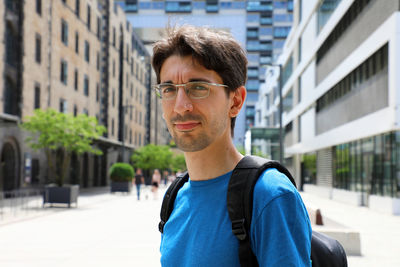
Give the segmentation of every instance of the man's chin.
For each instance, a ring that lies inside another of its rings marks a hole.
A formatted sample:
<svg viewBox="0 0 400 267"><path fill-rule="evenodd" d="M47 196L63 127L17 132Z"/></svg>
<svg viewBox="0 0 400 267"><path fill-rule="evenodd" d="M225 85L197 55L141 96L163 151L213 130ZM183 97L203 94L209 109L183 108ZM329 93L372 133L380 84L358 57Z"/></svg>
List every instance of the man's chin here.
<svg viewBox="0 0 400 267"><path fill-rule="evenodd" d="M200 138L202 137L194 138L195 137L190 138L180 137L179 140L176 138L174 138L175 143L179 149L183 151L184 152L197 152L202 150L206 148L209 144L208 139L206 138Z"/></svg>

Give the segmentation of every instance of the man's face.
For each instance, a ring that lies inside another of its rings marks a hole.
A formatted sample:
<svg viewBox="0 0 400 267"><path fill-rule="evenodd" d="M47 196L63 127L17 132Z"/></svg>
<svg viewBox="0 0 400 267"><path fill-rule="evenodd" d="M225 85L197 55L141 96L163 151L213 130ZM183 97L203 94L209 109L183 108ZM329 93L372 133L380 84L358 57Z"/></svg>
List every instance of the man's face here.
<svg viewBox="0 0 400 267"><path fill-rule="evenodd" d="M185 152L193 152L202 150L212 144L230 137L230 117L229 113L231 100L227 95L224 87L216 86L211 86L210 93L208 97L201 99L191 99L186 93L183 87L179 87L176 98L168 100L162 100L163 116L167 124L167 126L178 147ZM160 79L162 83L184 84L190 81L205 81L211 83L222 84L222 79L215 71L209 70L193 60L191 56L184 57L173 55L165 60L160 71Z"/></svg>

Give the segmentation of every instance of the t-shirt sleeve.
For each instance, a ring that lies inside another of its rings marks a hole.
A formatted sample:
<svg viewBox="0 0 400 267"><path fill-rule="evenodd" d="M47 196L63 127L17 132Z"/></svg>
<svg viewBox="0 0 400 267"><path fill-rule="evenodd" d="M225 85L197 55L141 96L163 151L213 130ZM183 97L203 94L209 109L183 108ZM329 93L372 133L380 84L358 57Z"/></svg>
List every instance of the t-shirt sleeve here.
<svg viewBox="0 0 400 267"><path fill-rule="evenodd" d="M285 175L282 174L275 170L268 170L260 178L256 185L254 193L254 202L251 230L252 244L252 248L258 260L259 266L311 266L310 253L311 255L311 227L307 212L300 195Z"/></svg>

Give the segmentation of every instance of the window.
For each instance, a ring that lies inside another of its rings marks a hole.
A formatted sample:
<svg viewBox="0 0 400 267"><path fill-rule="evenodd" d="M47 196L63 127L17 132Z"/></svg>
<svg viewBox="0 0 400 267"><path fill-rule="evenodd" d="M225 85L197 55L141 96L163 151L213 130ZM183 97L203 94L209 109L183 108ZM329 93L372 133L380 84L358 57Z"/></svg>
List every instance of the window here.
<svg viewBox="0 0 400 267"><path fill-rule="evenodd" d="M115 76L115 60L113 60L112 70L113 76L114 78Z"/></svg>
<svg viewBox="0 0 400 267"><path fill-rule="evenodd" d="M83 113L87 115L88 116L89 116L89 112L88 109L84 108L83 111Z"/></svg>
<svg viewBox="0 0 400 267"><path fill-rule="evenodd" d="M115 89L113 89L112 94L112 106L115 107Z"/></svg>
<svg viewBox="0 0 400 267"><path fill-rule="evenodd" d="M75 104L74 107L73 112L74 116L77 116L78 110L77 112L77 107Z"/></svg>
<svg viewBox="0 0 400 267"><path fill-rule="evenodd" d="M100 41L101 35L101 18L99 17L97 17L97 36Z"/></svg>
<svg viewBox="0 0 400 267"><path fill-rule="evenodd" d="M301 101L302 95L301 80L301 76L299 76L297 81L298 87L297 85L298 89L298 103L302 102Z"/></svg>
<svg viewBox="0 0 400 267"><path fill-rule="evenodd" d="M36 13L39 15L43 14L42 13L42 1L40 0L36 0Z"/></svg>
<svg viewBox="0 0 400 267"><path fill-rule="evenodd" d="M62 19L61 26L61 40L67 47L68 45L68 25L66 21Z"/></svg>
<svg viewBox="0 0 400 267"><path fill-rule="evenodd" d="M100 54L101 53L97 52L96 57L96 68L99 72L100 68Z"/></svg>
<svg viewBox="0 0 400 267"><path fill-rule="evenodd" d="M79 81L78 76L78 71L79 70L75 69L74 76L74 87L75 91L78 91L78 79Z"/></svg>
<svg viewBox="0 0 400 267"><path fill-rule="evenodd" d="M288 36L290 29L290 27L274 27L274 37L279 38L286 38Z"/></svg>
<svg viewBox="0 0 400 267"><path fill-rule="evenodd" d="M193 11L192 10L191 1L166 1L165 4L165 12L184 13Z"/></svg>
<svg viewBox="0 0 400 267"><path fill-rule="evenodd" d="M90 46L88 41L85 41L85 56L84 56L86 61L89 62L90 60Z"/></svg>
<svg viewBox="0 0 400 267"><path fill-rule="evenodd" d="M111 135L114 136L114 119L112 119L111 131Z"/></svg>
<svg viewBox="0 0 400 267"><path fill-rule="evenodd" d="M116 46L116 30L114 26L113 29L113 35L112 39L113 38L112 44L115 48Z"/></svg>
<svg viewBox="0 0 400 267"><path fill-rule="evenodd" d="M40 85L39 83L35 83L34 92L34 109L39 109L40 107Z"/></svg>
<svg viewBox="0 0 400 267"><path fill-rule="evenodd" d="M87 75L85 73L84 80L84 94L85 96L89 96L89 79Z"/></svg>
<svg viewBox="0 0 400 267"><path fill-rule="evenodd" d="M75 0L75 13L78 18L79 18L81 9L81 1L79 0Z"/></svg>
<svg viewBox="0 0 400 267"><path fill-rule="evenodd" d="M91 9L90 5L87 5L87 26L90 31L91 25Z"/></svg>
<svg viewBox="0 0 400 267"><path fill-rule="evenodd" d="M63 113L67 113L67 102L66 100L61 98L59 104L59 112Z"/></svg>
<svg viewBox="0 0 400 267"><path fill-rule="evenodd" d="M36 33L35 48L35 61L40 64L41 62L41 38L40 34Z"/></svg>
<svg viewBox="0 0 400 267"><path fill-rule="evenodd" d="M75 13L78 18L80 17L80 0L76 0L75 5Z"/></svg>
<svg viewBox="0 0 400 267"><path fill-rule="evenodd" d="M67 85L68 75L68 65L66 61L62 59L61 62L61 66L60 70L61 68L60 75L60 81L66 85Z"/></svg>
<svg viewBox="0 0 400 267"><path fill-rule="evenodd" d="M96 86L96 102L99 102L100 89L99 88L99 83L97 83Z"/></svg>
<svg viewBox="0 0 400 267"><path fill-rule="evenodd" d="M298 43L298 63L302 62L301 61L302 55L301 51L302 49L302 40L303 39L299 38Z"/></svg>
<svg viewBox="0 0 400 267"><path fill-rule="evenodd" d="M79 53L79 34L77 31L75 34L75 51L78 55Z"/></svg>

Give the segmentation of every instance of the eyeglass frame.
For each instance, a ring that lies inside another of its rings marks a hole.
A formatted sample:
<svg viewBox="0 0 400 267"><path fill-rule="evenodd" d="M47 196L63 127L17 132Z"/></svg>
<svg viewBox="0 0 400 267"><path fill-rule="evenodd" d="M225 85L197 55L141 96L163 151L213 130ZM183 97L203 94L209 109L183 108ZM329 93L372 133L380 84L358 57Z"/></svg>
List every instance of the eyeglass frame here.
<svg viewBox="0 0 400 267"><path fill-rule="evenodd" d="M211 86L217 86L222 87L229 88L229 86L224 84L212 83L204 81L191 81L186 83L182 84L164 83L156 84L152 86L155 91L157 96L161 99L166 100L172 100L176 98L178 91L179 87L183 87L185 91L185 92L190 99L203 99L208 97L210 93L210 87L207 87L208 91L206 95L201 97L194 97L190 94L187 93L189 92L186 87L189 84L198 83L205 84ZM161 89L159 87L163 85L167 85L174 86L176 89L176 94L171 98L163 98L161 94Z"/></svg>

